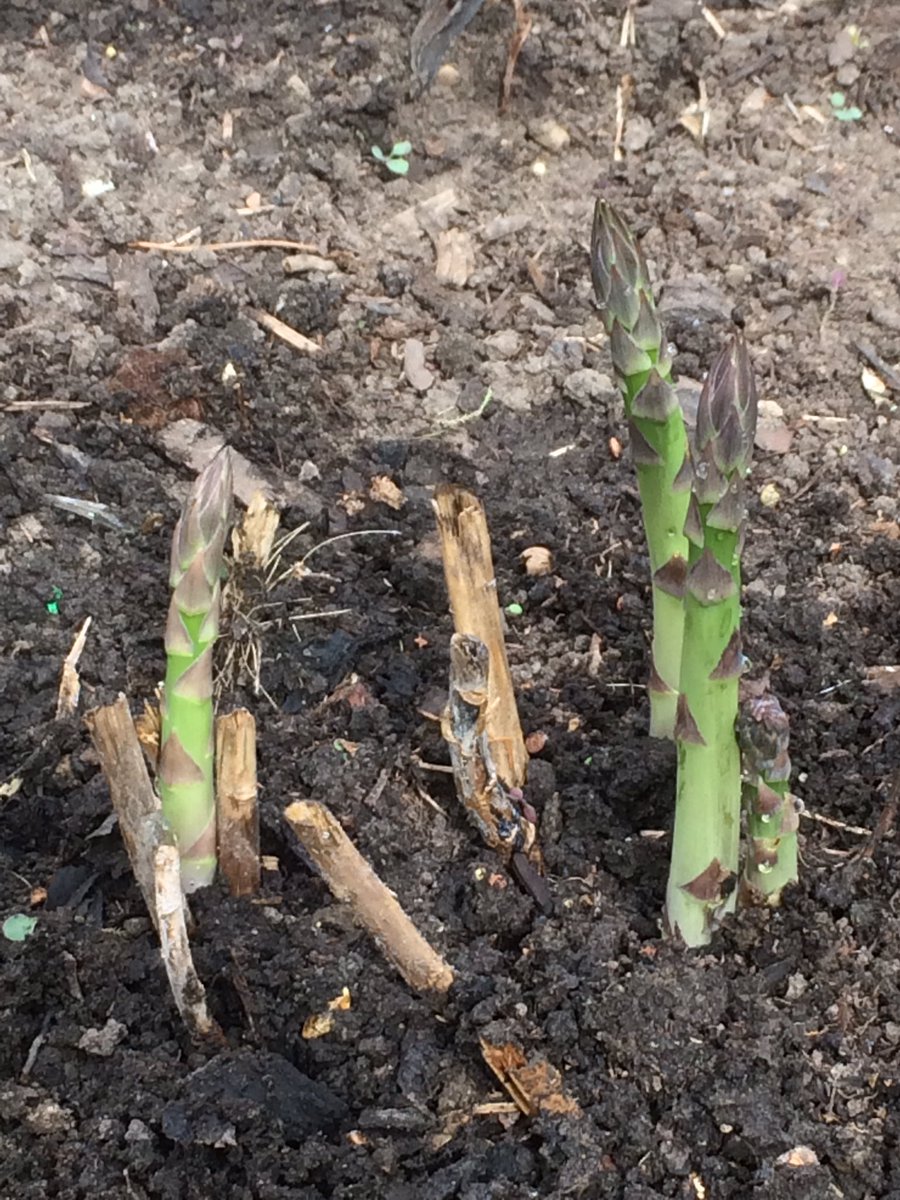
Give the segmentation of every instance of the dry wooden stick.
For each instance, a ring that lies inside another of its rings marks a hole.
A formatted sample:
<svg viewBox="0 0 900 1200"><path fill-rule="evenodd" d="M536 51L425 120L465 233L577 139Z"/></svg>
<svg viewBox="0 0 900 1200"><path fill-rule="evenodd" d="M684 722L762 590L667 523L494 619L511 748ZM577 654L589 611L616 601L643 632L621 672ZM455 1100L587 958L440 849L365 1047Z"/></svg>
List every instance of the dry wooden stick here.
<svg viewBox="0 0 900 1200"><path fill-rule="evenodd" d="M203 243L183 243L175 241L164 242L144 241L139 240L128 243L128 247L132 249L170 253L189 253L200 250L217 252L231 250L280 248L293 250L297 252L318 252L318 247L312 244L285 239L273 238L257 238L230 241Z"/></svg>
<svg viewBox="0 0 900 1200"><path fill-rule="evenodd" d="M264 311L253 308L247 308L245 313L259 324L300 352L312 355L318 354L321 349L318 343L304 335L276 317Z"/></svg>
<svg viewBox="0 0 900 1200"><path fill-rule="evenodd" d="M177 849L173 844L164 842L157 847L154 857L154 911L159 932L162 956L172 993L179 1012L191 1032L201 1036L220 1035L218 1027L208 1013L205 990L194 968L187 931L184 898L181 885L180 859Z"/></svg>
<svg viewBox="0 0 900 1200"><path fill-rule="evenodd" d="M349 904L358 922L366 928L409 985L418 991L446 992L453 982L454 972L417 930L393 894L378 877L347 836L339 823L326 807L316 802L296 802L285 809L285 817L336 898Z"/></svg>
<svg viewBox="0 0 900 1200"><path fill-rule="evenodd" d="M160 802L152 786L126 698L121 693L114 704L93 710L84 717L109 787L112 803L132 869L152 919L157 924L154 857L159 840L161 825Z"/></svg>
<svg viewBox="0 0 900 1200"><path fill-rule="evenodd" d="M217 718L216 724L216 780L219 865L233 897L255 894L260 886L259 819L257 799L256 746L256 726L252 714L243 708Z"/></svg>
<svg viewBox="0 0 900 1200"><path fill-rule="evenodd" d="M486 733L490 663L487 648L481 640L469 635L454 634L451 641L449 702L441 718L442 733L449 748L457 794L486 844L508 859L519 851L526 855L534 848L536 830L533 810L527 813L523 809L524 801L520 790L507 791L497 778Z"/></svg>
<svg viewBox="0 0 900 1200"><path fill-rule="evenodd" d="M184 899L181 890L178 849L166 842L159 800L152 786L126 698L120 694L114 704L94 710L86 715L85 720L107 781L125 847L148 911L160 938L162 956L176 1006L191 1031L203 1035L219 1035L218 1028L208 1015L203 987L193 966L186 928Z"/></svg>
<svg viewBox="0 0 900 1200"><path fill-rule="evenodd" d="M484 509L476 496L457 485L440 485L435 491L433 501L441 540L444 568L456 633L473 636L485 644L489 653L488 696L484 719L491 759L499 779L508 788L522 788L526 779L528 757L519 721L506 652L488 529Z"/></svg>

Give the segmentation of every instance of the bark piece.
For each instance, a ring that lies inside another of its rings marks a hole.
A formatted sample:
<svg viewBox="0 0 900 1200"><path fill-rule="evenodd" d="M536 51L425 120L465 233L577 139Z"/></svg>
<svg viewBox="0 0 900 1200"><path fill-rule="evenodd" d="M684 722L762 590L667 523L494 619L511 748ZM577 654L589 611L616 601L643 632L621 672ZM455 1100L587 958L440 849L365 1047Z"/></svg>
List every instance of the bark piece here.
<svg viewBox="0 0 900 1200"><path fill-rule="evenodd" d="M285 810L285 817L336 898L349 904L357 920L372 935L387 958L392 962L409 985L418 991L447 992L453 981L455 973L419 933L393 894L378 877L347 836L338 821L325 806L314 802L296 802Z"/></svg>
<svg viewBox="0 0 900 1200"><path fill-rule="evenodd" d="M256 727L253 715L245 709L239 709L218 718L216 724L216 791L219 864L232 896L254 895L260 887L259 820L257 800Z"/></svg>

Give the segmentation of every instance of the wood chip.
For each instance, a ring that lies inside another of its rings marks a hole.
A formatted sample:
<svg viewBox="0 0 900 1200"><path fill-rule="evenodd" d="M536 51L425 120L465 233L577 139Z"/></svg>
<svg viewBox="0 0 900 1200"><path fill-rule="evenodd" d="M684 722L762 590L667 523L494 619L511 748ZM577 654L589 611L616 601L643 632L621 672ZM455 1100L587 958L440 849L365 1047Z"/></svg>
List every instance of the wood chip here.
<svg viewBox="0 0 900 1200"><path fill-rule="evenodd" d="M543 1058L529 1064L520 1048L512 1043L494 1045L481 1038L480 1045L484 1060L523 1113L532 1117L542 1112L580 1116L582 1112L576 1101L565 1093L562 1087L562 1078L558 1070Z"/></svg>
<svg viewBox="0 0 900 1200"><path fill-rule="evenodd" d="M809 1147L801 1145L795 1147L776 1158L776 1165L787 1166L794 1168L817 1165L819 1161L815 1151Z"/></svg>
<svg viewBox="0 0 900 1200"><path fill-rule="evenodd" d="M435 273L438 280L462 288L475 271L475 248L471 236L466 232L457 228L441 231L436 238L436 256Z"/></svg>
<svg viewBox="0 0 900 1200"><path fill-rule="evenodd" d="M866 683L883 692L890 692L900 688L900 665L881 665L866 668L864 674Z"/></svg>
<svg viewBox="0 0 900 1200"><path fill-rule="evenodd" d="M406 498L402 491L387 474L373 477L369 490L369 496L373 501L385 504L395 510L401 509L406 503Z"/></svg>
<svg viewBox="0 0 900 1200"><path fill-rule="evenodd" d="M333 260L311 253L300 253L285 257L282 263L282 268L286 274L300 274L317 271L327 274L334 274L338 268Z"/></svg>
<svg viewBox="0 0 900 1200"><path fill-rule="evenodd" d="M234 529L232 533L232 544L235 559L247 561L257 567L265 567L270 561L273 546L279 523L279 512L259 489L253 495L239 528Z"/></svg>

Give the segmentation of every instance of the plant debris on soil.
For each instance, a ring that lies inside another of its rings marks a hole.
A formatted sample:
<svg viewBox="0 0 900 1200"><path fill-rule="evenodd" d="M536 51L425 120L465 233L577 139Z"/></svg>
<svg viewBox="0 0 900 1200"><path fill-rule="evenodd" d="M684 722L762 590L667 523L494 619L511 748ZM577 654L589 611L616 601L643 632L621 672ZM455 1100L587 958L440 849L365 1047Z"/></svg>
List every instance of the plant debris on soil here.
<svg viewBox="0 0 900 1200"><path fill-rule="evenodd" d="M0 724L0 918L0 954L0 1197L4 1200L321 1200L522 1200L526 1197L900 1199L900 863L895 832L900 613L898 108L896 6L891 0L695 3L533 0L504 116L496 108L515 20L512 4L484 5L425 93L409 71L409 40L422 8L411 0L227 3L222 0L7 0L0 13ZM803 800L801 881L778 910L743 910L702 954L684 954L659 932L672 821L674 749L646 738L650 589L633 468L586 261L592 209L603 194L633 223L653 269L687 407L724 336L743 326L759 378L763 420L752 475L745 565L745 646L790 715L794 789ZM192 1043L172 1003L150 920L131 873L82 715L124 691L137 713L161 680L170 534L190 480L222 440L233 448L243 503L260 487L281 512L278 570L242 570L223 621L219 710L245 704L257 717L264 871L260 896L232 900L220 884L192 898L194 960L223 1043ZM532 758L526 801L537 811L551 901L545 912L483 846L455 798L438 724L452 634L430 497L446 481L472 489L487 508L514 683ZM457 977L443 1001L415 995L314 873L281 815L292 801L324 802ZM77 711L56 716L62 666L86 620ZM410 142L406 176L383 171L370 149ZM836 119L828 97L839 92L859 119ZM548 571L526 569L533 547L547 548Z"/></svg>

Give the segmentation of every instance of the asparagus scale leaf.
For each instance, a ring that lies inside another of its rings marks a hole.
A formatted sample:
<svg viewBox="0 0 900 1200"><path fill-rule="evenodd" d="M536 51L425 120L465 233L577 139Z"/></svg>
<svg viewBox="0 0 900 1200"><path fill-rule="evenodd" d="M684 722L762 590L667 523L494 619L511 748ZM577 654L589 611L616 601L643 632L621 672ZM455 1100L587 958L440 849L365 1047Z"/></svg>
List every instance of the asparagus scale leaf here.
<svg viewBox="0 0 900 1200"><path fill-rule="evenodd" d="M690 495L684 471L687 455L687 440L683 417L671 379L671 364L666 353L664 332L656 311L646 261L630 229L612 206L600 199L595 208L591 248L592 281L610 343L613 366L624 401L641 501L653 586L653 662L649 684L651 736L674 737L684 622L683 599L688 548L684 527Z"/></svg>
<svg viewBox="0 0 900 1200"><path fill-rule="evenodd" d="M218 634L223 551L230 524L233 483L230 455L226 447L208 464L192 486L173 535L170 582L173 591L165 633L167 665L162 704L158 784L164 818L174 834L180 854L182 886L186 894L211 883L216 871L216 833L213 764L214 736L212 652Z"/></svg>
<svg viewBox="0 0 900 1200"><path fill-rule="evenodd" d="M692 456L690 501L685 529L690 543L684 600L685 621L682 664L675 730L678 758L675 825L666 906L669 929L689 946L704 945L723 915L735 907L740 835L741 767L736 732L739 680L743 667L740 627L740 559L744 526L744 480L750 465L757 415L757 395L746 343L737 335L715 360L701 393Z"/></svg>
<svg viewBox="0 0 900 1200"><path fill-rule="evenodd" d="M762 691L758 694L743 696L737 728L743 769L743 797L750 843L744 866L744 887L750 899L774 907L780 904L784 888L798 879L798 858L797 835L799 820L796 804L789 790L791 767L788 751L790 730L789 721L778 700L771 692Z"/></svg>

